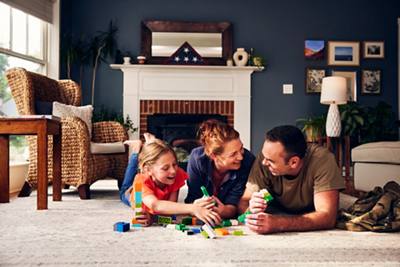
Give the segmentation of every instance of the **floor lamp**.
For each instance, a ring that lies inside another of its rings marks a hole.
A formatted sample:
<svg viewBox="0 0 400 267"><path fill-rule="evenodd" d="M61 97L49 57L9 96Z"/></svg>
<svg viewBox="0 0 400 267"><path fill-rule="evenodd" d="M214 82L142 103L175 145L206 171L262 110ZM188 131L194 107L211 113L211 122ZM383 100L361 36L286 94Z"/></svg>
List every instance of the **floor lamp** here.
<svg viewBox="0 0 400 267"><path fill-rule="evenodd" d="M341 133L341 119L337 104L338 105L347 103L347 85L346 78L342 77L334 76L322 78L322 85L320 103L330 105L327 116L326 125L326 133L328 137L339 137Z"/></svg>

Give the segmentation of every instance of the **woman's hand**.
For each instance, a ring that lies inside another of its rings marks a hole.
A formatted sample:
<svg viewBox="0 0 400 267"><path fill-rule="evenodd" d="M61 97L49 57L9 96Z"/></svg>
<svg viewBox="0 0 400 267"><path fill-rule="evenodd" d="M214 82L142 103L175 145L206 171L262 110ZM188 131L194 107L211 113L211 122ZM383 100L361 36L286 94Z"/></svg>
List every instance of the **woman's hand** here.
<svg viewBox="0 0 400 267"><path fill-rule="evenodd" d="M221 215L223 212L225 208L225 205L217 198L219 197L213 196L212 197L213 200L215 205L214 205L212 209L216 212L221 216Z"/></svg>
<svg viewBox="0 0 400 267"><path fill-rule="evenodd" d="M135 218L139 224L140 224L146 227L151 225L152 223L152 217L150 213L143 211L142 214L143 215L135 216Z"/></svg>
<svg viewBox="0 0 400 267"><path fill-rule="evenodd" d="M250 201L249 202L249 209L251 213L256 214L262 212L264 212L267 207L267 204L263 197L264 197L264 194L259 192L254 192L251 197Z"/></svg>
<svg viewBox="0 0 400 267"><path fill-rule="evenodd" d="M192 203L207 209L214 209L212 208L216 205L215 204L213 197L203 197L198 199L197 199Z"/></svg>
<svg viewBox="0 0 400 267"><path fill-rule="evenodd" d="M204 223L208 224L212 226L218 225L222 222L221 218L218 213L217 213L211 209L209 209L200 205L199 203L193 203L192 205L193 209L192 214L193 215L204 222Z"/></svg>

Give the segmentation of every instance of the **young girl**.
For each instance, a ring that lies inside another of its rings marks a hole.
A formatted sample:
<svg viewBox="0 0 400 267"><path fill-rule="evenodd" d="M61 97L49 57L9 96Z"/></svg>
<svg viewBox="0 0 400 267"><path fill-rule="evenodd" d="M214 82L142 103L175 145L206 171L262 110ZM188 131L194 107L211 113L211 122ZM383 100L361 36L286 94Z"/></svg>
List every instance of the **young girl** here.
<svg viewBox="0 0 400 267"><path fill-rule="evenodd" d="M221 223L221 217L212 210L213 203L205 202L195 203L191 204L177 203L179 190L184 184L188 177L187 173L178 167L175 153L168 145L161 141L156 139L150 135L145 135L146 141L141 150L137 160L137 153L134 153L131 157L123 184L121 188L121 200L132 207L134 203L134 191L130 188L134 188L135 183L142 183L143 216L136 218L139 223L146 225L151 224L151 215L162 214L162 215L189 214L198 218L204 222L212 225ZM139 163L140 173L135 176L134 181L132 181L133 175L128 177L129 173L133 174L137 168L137 162ZM130 145L137 151L141 143L136 141ZM129 181L132 186L126 190Z"/></svg>

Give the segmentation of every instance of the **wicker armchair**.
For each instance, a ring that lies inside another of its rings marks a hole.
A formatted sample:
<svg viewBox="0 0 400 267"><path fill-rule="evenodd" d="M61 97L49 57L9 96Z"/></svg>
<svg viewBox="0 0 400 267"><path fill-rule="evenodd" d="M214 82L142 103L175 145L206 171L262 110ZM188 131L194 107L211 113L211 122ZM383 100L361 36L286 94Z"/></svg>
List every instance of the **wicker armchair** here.
<svg viewBox="0 0 400 267"><path fill-rule="evenodd" d="M62 154L61 158L62 170L61 172L62 182L66 187L70 185L78 188L79 195L81 199L86 199L90 198L90 185L96 181L108 177L112 177L118 180L118 186L122 183L125 169L127 165L128 156L127 152L123 153L107 154L91 154L90 149L90 142L105 143L123 141L128 139L128 135L122 125L116 122L102 122L94 123L92 129L92 140L90 140L87 126L80 118L74 117L62 118ZM20 115L35 115L35 100L49 102L57 101L65 104L79 106L81 101L81 89L78 84L70 80L63 80L57 81L21 68L12 68L5 73ZM32 187L37 187L37 154L36 137L28 136L30 162L27 182ZM49 182L51 182L52 176L52 154L49 150L48 167L49 165ZM49 149L52 149L52 138L50 135L49 140Z"/></svg>

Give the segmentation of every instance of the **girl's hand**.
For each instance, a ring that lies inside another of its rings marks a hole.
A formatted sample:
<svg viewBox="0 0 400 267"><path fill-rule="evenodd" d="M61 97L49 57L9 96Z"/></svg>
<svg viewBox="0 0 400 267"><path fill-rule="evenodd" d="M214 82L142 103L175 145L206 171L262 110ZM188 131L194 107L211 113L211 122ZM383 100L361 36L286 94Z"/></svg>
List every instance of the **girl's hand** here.
<svg viewBox="0 0 400 267"><path fill-rule="evenodd" d="M267 207L267 204L263 197L264 196L263 193L258 192L254 192L249 202L249 209L251 213L256 214L262 212L264 212Z"/></svg>
<svg viewBox="0 0 400 267"><path fill-rule="evenodd" d="M151 225L152 223L152 217L150 213L142 211L144 212L142 212L143 214L139 216L136 216L135 218L139 224L140 224L146 227Z"/></svg>
<svg viewBox="0 0 400 267"><path fill-rule="evenodd" d="M216 205L215 204L213 197L203 197L198 199L197 199L192 203L207 209L214 209L212 208Z"/></svg>
<svg viewBox="0 0 400 267"><path fill-rule="evenodd" d="M212 226L218 225L222 222L221 218L218 213L210 209L203 207L197 203L193 203L193 210L192 215L203 221L203 222Z"/></svg>

